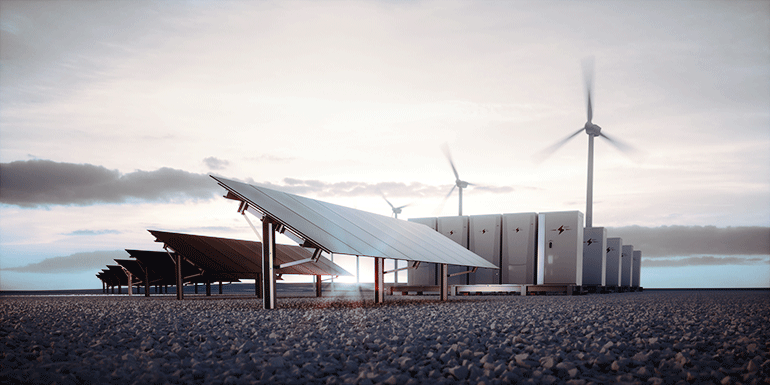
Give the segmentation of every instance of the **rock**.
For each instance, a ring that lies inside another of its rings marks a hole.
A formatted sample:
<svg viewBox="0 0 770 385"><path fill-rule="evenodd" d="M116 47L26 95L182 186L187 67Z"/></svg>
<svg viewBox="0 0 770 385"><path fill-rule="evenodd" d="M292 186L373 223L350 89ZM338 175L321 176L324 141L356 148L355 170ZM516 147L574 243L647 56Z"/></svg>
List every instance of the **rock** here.
<svg viewBox="0 0 770 385"><path fill-rule="evenodd" d="M446 370L447 373L452 375L455 378L459 380L463 380L467 379L469 374L469 370L464 366L455 366L457 367L450 368Z"/></svg>

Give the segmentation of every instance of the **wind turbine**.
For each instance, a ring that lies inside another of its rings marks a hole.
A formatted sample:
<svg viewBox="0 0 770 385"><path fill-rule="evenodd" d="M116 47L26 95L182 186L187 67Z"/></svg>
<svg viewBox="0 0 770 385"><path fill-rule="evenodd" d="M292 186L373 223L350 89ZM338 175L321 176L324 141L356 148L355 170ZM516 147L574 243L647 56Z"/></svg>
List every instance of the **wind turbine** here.
<svg viewBox="0 0 770 385"><path fill-rule="evenodd" d="M592 104L593 70L593 59L588 59L583 61L583 69L585 84L587 104L587 121L584 127L560 141L542 151L540 155L544 158L551 154L575 136L584 131L588 136L588 157L587 186L585 226L592 227L593 175L594 151L594 138L598 136L604 138L620 150L624 152L630 152L635 150L631 147L602 133L602 128L592 122L593 115Z"/></svg>
<svg viewBox="0 0 770 385"><path fill-rule="evenodd" d="M461 180L458 173L456 168L452 160L450 152L448 147L445 143L442 147L442 149L449 162L456 179L455 184L444 199L446 201L451 195L455 188L459 188L459 216L462 216L462 195L463 189L474 184Z"/></svg>
<svg viewBox="0 0 770 385"><path fill-rule="evenodd" d="M408 207L410 204L403 205L398 207L395 207L383 194L382 196L383 198L388 204L391 208L395 218L397 219L397 215L401 213L403 208Z"/></svg>

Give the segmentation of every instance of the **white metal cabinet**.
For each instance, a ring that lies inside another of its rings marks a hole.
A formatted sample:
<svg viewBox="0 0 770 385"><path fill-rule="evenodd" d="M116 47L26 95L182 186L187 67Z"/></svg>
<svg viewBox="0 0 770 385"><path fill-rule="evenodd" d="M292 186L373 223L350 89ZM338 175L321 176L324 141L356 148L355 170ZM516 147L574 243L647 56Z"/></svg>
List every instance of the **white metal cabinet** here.
<svg viewBox="0 0 770 385"><path fill-rule="evenodd" d="M606 274L607 252L606 248L607 238L607 230L603 227L585 227L584 231L583 256L583 285L594 285L605 286L606 282Z"/></svg>
<svg viewBox="0 0 770 385"><path fill-rule="evenodd" d="M563 212L555 212L539 213L538 218L538 266L537 270L538 284L567 284L582 285L583 271L583 214L578 211L567 211Z"/></svg>
<svg viewBox="0 0 770 385"><path fill-rule="evenodd" d="M537 278L536 274L537 260L537 223L538 217L537 213L532 212L528 213L502 214L502 243L500 272L502 284L535 284Z"/></svg>

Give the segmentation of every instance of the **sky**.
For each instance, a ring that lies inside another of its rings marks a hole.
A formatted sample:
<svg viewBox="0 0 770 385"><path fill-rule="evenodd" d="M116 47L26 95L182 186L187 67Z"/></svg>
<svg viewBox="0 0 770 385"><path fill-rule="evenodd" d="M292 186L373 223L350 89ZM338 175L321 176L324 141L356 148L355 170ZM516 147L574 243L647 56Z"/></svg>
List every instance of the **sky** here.
<svg viewBox="0 0 770 385"><path fill-rule="evenodd" d="M162 250L147 229L256 240L250 228L209 175L218 175L385 215L392 213L383 195L396 206L408 204L399 219L458 215L457 190L446 198L456 179L441 147L448 148L461 179L475 184L463 191L463 215L585 210L588 136L580 134L545 158L542 151L580 129L587 122L583 64L593 61L593 120L606 135L634 150L625 152L599 137L595 144L593 226L602 226L643 252L641 284L646 287L770 287L770 1L521 1L499 2L439 1L229 1L162 2L8 1L0 2L0 290L101 288L95 274L115 258L129 258L124 249ZM370 281L370 258L362 258L363 281ZM335 256L335 260L355 269L352 257Z"/></svg>

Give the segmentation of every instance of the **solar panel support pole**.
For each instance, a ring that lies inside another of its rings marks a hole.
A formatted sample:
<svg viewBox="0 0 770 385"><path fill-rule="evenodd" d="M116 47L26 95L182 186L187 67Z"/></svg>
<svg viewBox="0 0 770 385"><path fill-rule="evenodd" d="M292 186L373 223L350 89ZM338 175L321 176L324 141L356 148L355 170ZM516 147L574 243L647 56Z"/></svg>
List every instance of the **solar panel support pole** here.
<svg viewBox="0 0 770 385"><path fill-rule="evenodd" d="M145 268L144 271L145 275L144 279L145 283L145 297L149 297L150 295L150 287L149 272L149 268Z"/></svg>
<svg viewBox="0 0 770 385"><path fill-rule="evenodd" d="M175 262L176 264L176 282L177 300L183 300L184 294L183 290L182 275L182 267L181 254L177 253Z"/></svg>
<svg viewBox="0 0 770 385"><path fill-rule="evenodd" d="M223 286L222 281L219 281L219 293L220 295L223 294Z"/></svg>
<svg viewBox="0 0 770 385"><path fill-rule="evenodd" d="M275 273L274 268L276 247L275 240L275 224L270 217L265 216L262 221L263 225L262 244L262 253L263 259L262 263L263 299L264 309L274 309L276 306L275 279Z"/></svg>
<svg viewBox="0 0 770 385"><path fill-rule="evenodd" d="M206 283L206 296L211 296L211 284L210 280L207 280Z"/></svg>
<svg viewBox="0 0 770 385"><path fill-rule="evenodd" d="M321 282L322 284L322 279L321 275L316 275L315 277L315 281L316 297L322 297L322 287Z"/></svg>
<svg viewBox="0 0 770 385"><path fill-rule="evenodd" d="M448 264L441 264L440 267L440 301L448 301Z"/></svg>
<svg viewBox="0 0 770 385"><path fill-rule="evenodd" d="M375 303L384 303L384 258L380 257L374 257L375 283L374 292L375 296Z"/></svg>
<svg viewBox="0 0 770 385"><path fill-rule="evenodd" d="M132 296L133 286L133 278L132 280L133 275L129 272L126 271L126 273L128 281L128 296L130 297Z"/></svg>
<svg viewBox="0 0 770 385"><path fill-rule="evenodd" d="M261 273L256 273L255 276L255 297L261 299L262 297L262 293L261 288L262 288L261 284L262 282Z"/></svg>

